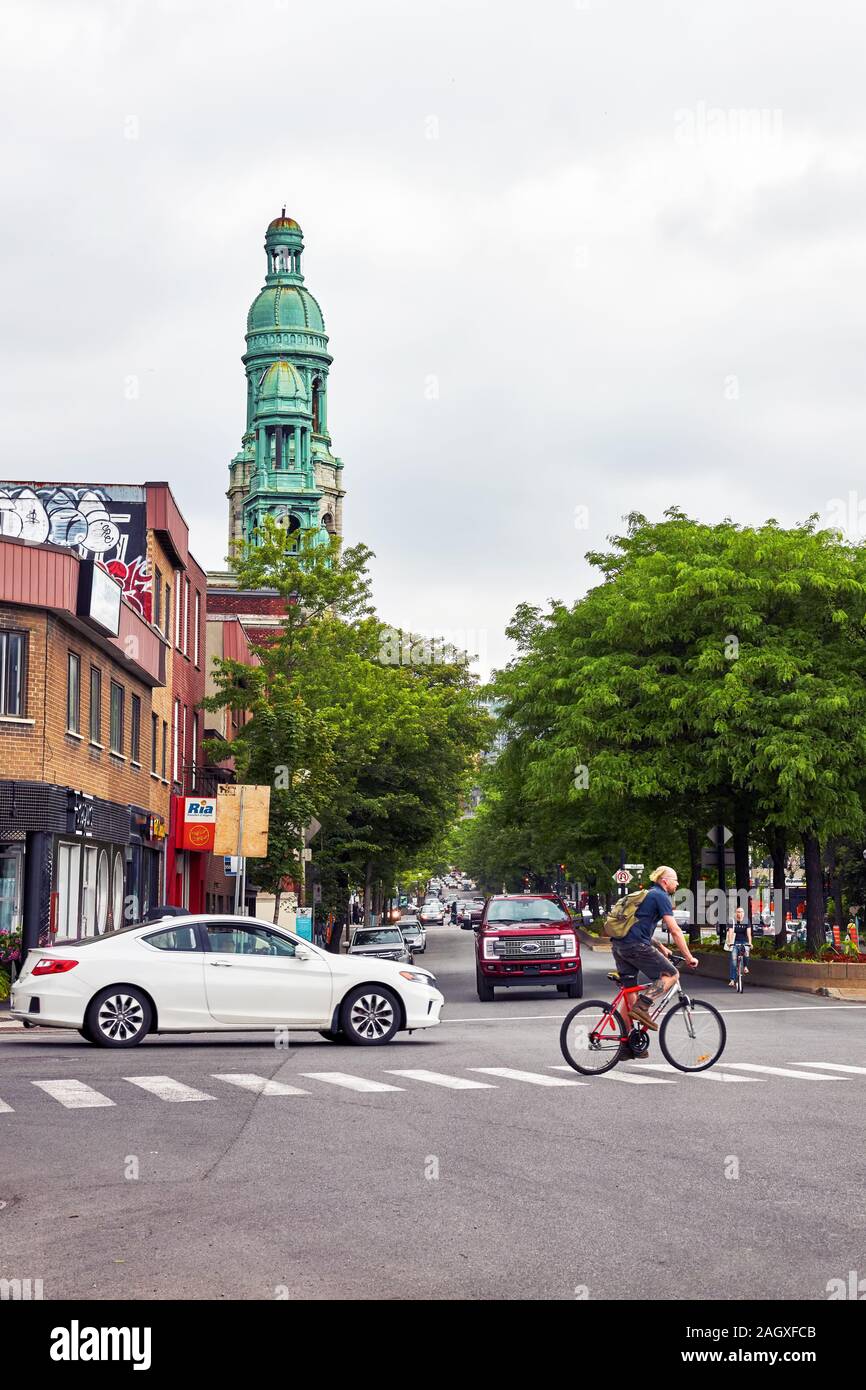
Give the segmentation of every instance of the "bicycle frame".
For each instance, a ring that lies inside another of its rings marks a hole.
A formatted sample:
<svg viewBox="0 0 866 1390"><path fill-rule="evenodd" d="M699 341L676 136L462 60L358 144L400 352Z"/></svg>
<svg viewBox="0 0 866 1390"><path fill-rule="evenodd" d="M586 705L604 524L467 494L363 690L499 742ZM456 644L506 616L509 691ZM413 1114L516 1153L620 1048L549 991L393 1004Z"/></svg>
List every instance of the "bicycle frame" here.
<svg viewBox="0 0 866 1390"><path fill-rule="evenodd" d="M591 1041L601 1039L606 1025L609 1024L614 1033L619 1032L613 1016L624 1002L628 1005L629 997L639 994L644 990L643 984L634 986L621 986L614 1000L609 1006L598 1028L594 1030L590 1036ZM678 977L675 985L663 995L651 1012L651 1018L655 1021L674 999L688 1004L689 1000L682 988L681 981ZM638 1020L631 1020L631 1027L646 1032L645 1025Z"/></svg>

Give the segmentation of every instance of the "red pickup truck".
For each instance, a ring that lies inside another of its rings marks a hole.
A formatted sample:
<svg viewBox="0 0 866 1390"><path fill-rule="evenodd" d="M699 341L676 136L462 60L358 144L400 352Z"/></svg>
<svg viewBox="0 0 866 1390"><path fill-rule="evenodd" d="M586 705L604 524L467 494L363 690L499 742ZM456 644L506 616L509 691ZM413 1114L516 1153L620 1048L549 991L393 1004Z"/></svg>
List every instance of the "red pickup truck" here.
<svg viewBox="0 0 866 1390"><path fill-rule="evenodd" d="M579 945L573 920L558 895L522 894L518 895L496 895L487 900L481 921L476 925L463 922L463 928L476 931L476 983L479 1001L493 1001L495 987L525 987L553 986L571 998L582 998L582 970Z"/></svg>

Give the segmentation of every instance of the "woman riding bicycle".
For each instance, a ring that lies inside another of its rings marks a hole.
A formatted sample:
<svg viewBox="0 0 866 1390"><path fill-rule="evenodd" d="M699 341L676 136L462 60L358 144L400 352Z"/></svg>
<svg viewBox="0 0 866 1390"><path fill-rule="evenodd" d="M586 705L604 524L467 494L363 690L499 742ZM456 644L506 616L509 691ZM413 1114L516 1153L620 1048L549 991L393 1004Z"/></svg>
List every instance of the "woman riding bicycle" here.
<svg viewBox="0 0 866 1390"><path fill-rule="evenodd" d="M673 913L671 895L679 885L676 870L668 866L660 866L649 876L653 886L638 907L634 924L626 936L612 939L612 950L622 985L636 985L638 972L642 972L649 982L629 1007L623 1006L621 1010L626 1028L630 1027L632 1017L638 1019L649 1030L658 1031L650 1013L665 993L675 985L679 977L676 969L670 962L671 952L663 943L653 941L654 930L661 923L670 932L678 949L691 967L698 964Z"/></svg>
<svg viewBox="0 0 866 1390"><path fill-rule="evenodd" d="M752 930L750 925L745 919L744 909L740 907L736 909L735 922L728 928L726 945L730 948L730 964L729 987L736 987L738 962L739 955L743 956L743 965L744 973L748 974L747 962L752 945Z"/></svg>

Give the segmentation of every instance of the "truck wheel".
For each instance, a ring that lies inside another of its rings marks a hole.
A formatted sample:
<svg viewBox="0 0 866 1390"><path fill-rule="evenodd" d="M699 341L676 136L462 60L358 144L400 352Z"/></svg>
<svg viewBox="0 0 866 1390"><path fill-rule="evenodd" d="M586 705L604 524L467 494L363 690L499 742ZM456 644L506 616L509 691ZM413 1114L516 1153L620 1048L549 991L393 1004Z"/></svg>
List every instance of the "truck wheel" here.
<svg viewBox="0 0 866 1390"><path fill-rule="evenodd" d="M582 998L583 994L582 969L578 973L576 979L567 986L567 993L569 998Z"/></svg>
<svg viewBox="0 0 866 1390"><path fill-rule="evenodd" d="M476 972L476 983L478 999L482 1002L493 1002L495 997L494 986L485 979L478 969Z"/></svg>

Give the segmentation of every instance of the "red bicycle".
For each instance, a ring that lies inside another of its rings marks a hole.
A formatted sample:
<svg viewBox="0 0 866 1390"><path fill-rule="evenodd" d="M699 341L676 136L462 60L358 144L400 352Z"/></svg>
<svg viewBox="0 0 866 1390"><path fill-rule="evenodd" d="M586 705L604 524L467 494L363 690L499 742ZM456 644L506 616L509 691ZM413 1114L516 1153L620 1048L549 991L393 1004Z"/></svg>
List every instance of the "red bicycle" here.
<svg viewBox="0 0 866 1390"><path fill-rule="evenodd" d="M560 1045L564 1058L572 1068L584 1075L599 1075L611 1069L621 1060L637 1053L644 1054L649 1046L650 1035L644 1025L637 1021L628 1029L620 1012L621 1005L642 991L643 985L622 986L612 1004L597 1000L583 1001L564 1018L560 1034ZM700 1072L714 1065L722 1054L726 1041L726 1026L720 1013L710 1004L686 994L679 978L677 983L665 994L652 1011L653 1022L665 1013L657 1034L662 1054L673 1067L684 1072ZM686 964L682 956L671 957L677 968Z"/></svg>

